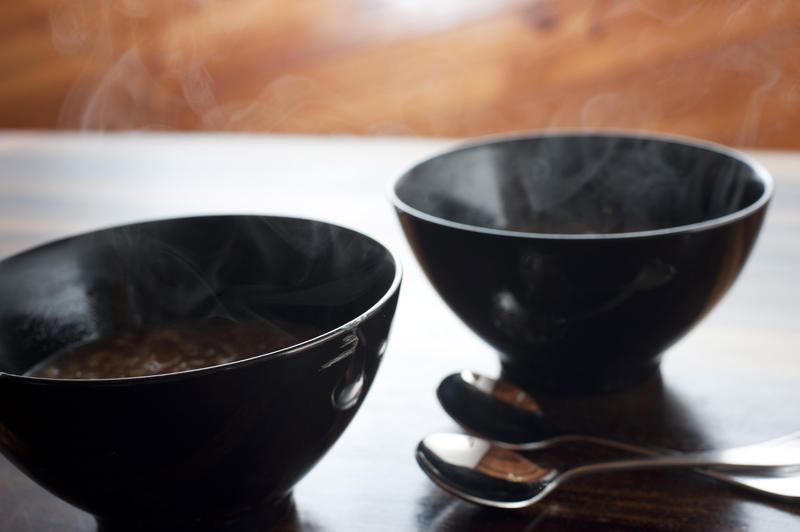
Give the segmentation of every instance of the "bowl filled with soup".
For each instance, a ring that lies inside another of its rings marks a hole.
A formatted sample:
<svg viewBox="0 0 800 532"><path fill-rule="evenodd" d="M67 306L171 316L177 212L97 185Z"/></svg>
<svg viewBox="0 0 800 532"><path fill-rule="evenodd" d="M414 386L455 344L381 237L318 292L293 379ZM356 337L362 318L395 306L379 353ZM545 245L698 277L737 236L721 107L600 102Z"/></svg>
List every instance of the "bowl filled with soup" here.
<svg viewBox="0 0 800 532"><path fill-rule="evenodd" d="M289 507L292 489L339 437L362 404L385 351L402 277L396 256L374 239L355 231L319 221L285 217L232 215L170 219L110 228L53 242L0 261L0 449L15 465L54 494L95 515L103 530L232 530L267 527Z"/></svg>

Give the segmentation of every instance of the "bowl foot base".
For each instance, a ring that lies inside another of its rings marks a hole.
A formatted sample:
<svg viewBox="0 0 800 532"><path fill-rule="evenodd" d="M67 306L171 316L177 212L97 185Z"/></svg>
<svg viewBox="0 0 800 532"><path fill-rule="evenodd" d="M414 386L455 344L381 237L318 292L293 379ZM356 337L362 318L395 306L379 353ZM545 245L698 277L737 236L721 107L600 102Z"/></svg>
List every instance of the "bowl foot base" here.
<svg viewBox="0 0 800 532"><path fill-rule="evenodd" d="M583 371L576 371L572 368L562 368L557 370L545 367L539 368L529 366L521 367L503 362L501 377L516 384L535 396L540 395L567 396L581 396L612 393L625 391L635 387L647 381L659 372L659 363L650 364L639 366L628 366L621 370L617 368L596 368Z"/></svg>
<svg viewBox="0 0 800 532"><path fill-rule="evenodd" d="M96 517L98 525L97 532L165 532L169 531L204 532L262 532L268 529L293 508L293 501L291 492L280 499L271 501L260 506L251 508L232 514L204 516L193 516L180 518L172 516L128 516Z"/></svg>

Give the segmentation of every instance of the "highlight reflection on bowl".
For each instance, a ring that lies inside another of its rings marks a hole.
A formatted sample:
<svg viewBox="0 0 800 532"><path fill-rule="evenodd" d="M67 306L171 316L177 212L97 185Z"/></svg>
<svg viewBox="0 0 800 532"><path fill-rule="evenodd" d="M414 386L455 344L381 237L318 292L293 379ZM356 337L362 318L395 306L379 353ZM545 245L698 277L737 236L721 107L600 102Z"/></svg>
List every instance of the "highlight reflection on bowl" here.
<svg viewBox="0 0 800 532"><path fill-rule="evenodd" d="M468 326L499 351L505 376L537 392L582 394L623 389L642 381L657 369L661 354L709 312L734 281L746 261L760 229L773 188L771 177L760 165L734 151L706 143L651 135L575 132L546 134L495 140L466 146L422 162L400 177L394 186L394 203L403 228L416 257L439 294Z"/></svg>
<svg viewBox="0 0 800 532"><path fill-rule="evenodd" d="M110 530L229 530L268 525L286 509L293 485L321 458L344 430L364 400L384 352L400 286L400 268L393 254L379 243L355 231L311 220L262 216L213 216L156 221L94 232L52 243L0 261L0 447L5 455L32 478L62 498L96 515L103 528ZM25 376L28 370L56 351L129 331L154 331L183 324L207 328L261 322L266 324L299 323L320 333L276 351L248 353L242 360L161 375L102 379L69 379Z"/></svg>

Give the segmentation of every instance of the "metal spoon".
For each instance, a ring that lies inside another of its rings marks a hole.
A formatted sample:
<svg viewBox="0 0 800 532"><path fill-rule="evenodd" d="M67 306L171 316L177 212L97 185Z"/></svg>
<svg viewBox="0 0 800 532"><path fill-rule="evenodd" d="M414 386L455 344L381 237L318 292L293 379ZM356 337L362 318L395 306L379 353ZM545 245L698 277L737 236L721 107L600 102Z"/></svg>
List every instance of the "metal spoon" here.
<svg viewBox="0 0 800 532"><path fill-rule="evenodd" d="M497 445L514 450L538 450L566 443L592 443L647 456L659 456L674 451L660 450L595 436L568 434L558 434L533 397L510 382L492 379L467 370L444 378L437 390L437 395L442 406L451 417L468 431L491 440ZM790 476L771 476L736 475L708 470L693 470L717 480L769 496L790 497L800 497L800 480Z"/></svg>
<svg viewBox="0 0 800 532"><path fill-rule="evenodd" d="M726 450L679 454L666 456L598 462L559 469L542 467L513 451L493 444L486 440L462 434L434 434L423 439L417 447L416 458L423 471L440 487L465 500L482 505L510 509L527 507L537 503L566 481L586 474L624 470L707 466L716 467L729 467L757 473L767 468L785 467L796 468L800 465L800 432L768 443L767 449L763 444ZM782 478L792 479L795 487L795 497L800 497L800 479L796 476Z"/></svg>

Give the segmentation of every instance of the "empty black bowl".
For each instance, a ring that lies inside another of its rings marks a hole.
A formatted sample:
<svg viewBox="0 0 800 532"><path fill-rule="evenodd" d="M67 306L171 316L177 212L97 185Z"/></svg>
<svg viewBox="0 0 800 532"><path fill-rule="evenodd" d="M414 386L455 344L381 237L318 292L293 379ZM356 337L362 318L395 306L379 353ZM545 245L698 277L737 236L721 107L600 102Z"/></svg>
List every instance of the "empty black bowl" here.
<svg viewBox="0 0 800 532"><path fill-rule="evenodd" d="M61 240L0 261L0 445L4 454L29 476L60 497L95 515L105 530L263 529L287 507L293 485L321 458L350 422L370 387L384 351L398 296L401 274L396 257L376 241L357 232L321 222L290 218L251 216L217 216L166 220L118 227ZM54 352L128 330L154 330L187 322L195 326L256 323L301 323L320 331L316 336L286 348L221 365L155 376L76 380L30 377L23 374Z"/></svg>
<svg viewBox="0 0 800 532"><path fill-rule="evenodd" d="M578 394L620 390L641 382L656 371L662 352L695 325L727 291L743 266L759 232L773 189L771 177L759 164L731 150L707 143L646 135L580 132L547 134L488 141L439 155L412 168L395 183L393 200L408 241L430 281L458 316L500 353L504 376L536 392Z"/></svg>

